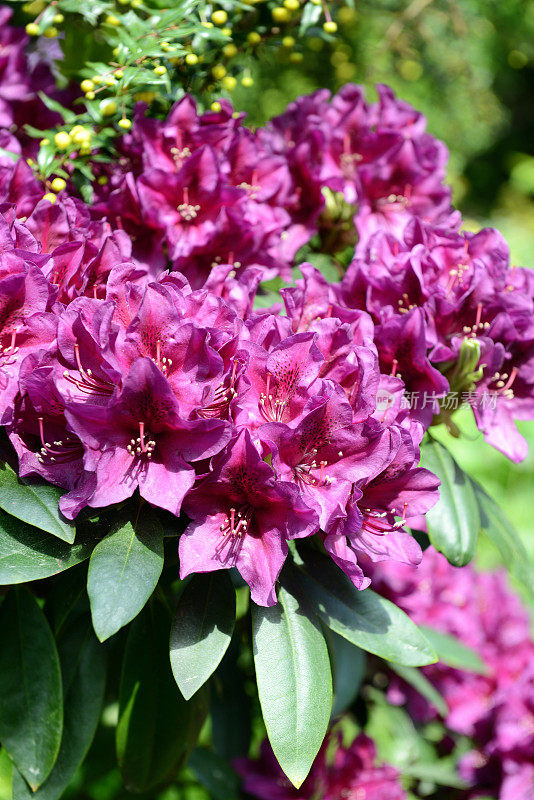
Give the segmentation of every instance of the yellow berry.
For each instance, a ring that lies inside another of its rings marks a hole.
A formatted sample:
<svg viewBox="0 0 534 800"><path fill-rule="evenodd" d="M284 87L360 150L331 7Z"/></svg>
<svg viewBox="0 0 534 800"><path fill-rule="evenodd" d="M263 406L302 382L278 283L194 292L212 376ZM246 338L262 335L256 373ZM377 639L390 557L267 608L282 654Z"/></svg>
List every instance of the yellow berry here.
<svg viewBox="0 0 534 800"><path fill-rule="evenodd" d="M216 101L212 103L210 107L212 111L217 112L217 113L221 111L221 104L217 101Z"/></svg>
<svg viewBox="0 0 534 800"><path fill-rule="evenodd" d="M119 47L117 46L112 51L112 53L116 58L119 54Z"/></svg>
<svg viewBox="0 0 534 800"><path fill-rule="evenodd" d="M118 4L121 5L126 5L131 1L129 0L117 0Z"/></svg>
<svg viewBox="0 0 534 800"><path fill-rule="evenodd" d="M323 25L323 29L326 33L333 34L337 32L338 28L337 23L331 20L332 21L326 21Z"/></svg>
<svg viewBox="0 0 534 800"><path fill-rule="evenodd" d="M55 192L59 192L66 188L66 182L63 178L57 177L52 180L51 185L51 189Z"/></svg>
<svg viewBox="0 0 534 800"><path fill-rule="evenodd" d="M44 194L43 199L48 201L51 203L55 203L57 198L56 199L56 195L51 192Z"/></svg>
<svg viewBox="0 0 534 800"><path fill-rule="evenodd" d="M61 150L68 148L71 143L71 136L66 132L62 131L55 134L54 140L56 147Z"/></svg>
<svg viewBox="0 0 534 800"><path fill-rule="evenodd" d="M235 44L231 43L229 43L223 47L223 52L226 57L231 58L237 55L238 49Z"/></svg>
<svg viewBox="0 0 534 800"><path fill-rule="evenodd" d="M247 41L251 44L257 44L262 41L261 40L261 36L258 32L254 31L251 31L247 36Z"/></svg>
<svg viewBox="0 0 534 800"><path fill-rule="evenodd" d="M97 84L102 84L104 80L103 76L99 75L95 75L92 79L93 83L99 85Z"/></svg>
<svg viewBox="0 0 534 800"><path fill-rule="evenodd" d="M43 138L40 142L40 146L45 146L49 144L50 143L48 138Z"/></svg>
<svg viewBox="0 0 534 800"><path fill-rule="evenodd" d="M213 28L213 23L210 21L205 21L201 23L203 27L208 28Z"/></svg>
<svg viewBox="0 0 534 800"><path fill-rule="evenodd" d="M95 98L95 93L92 91L90 91L85 94L86 99L90 100L94 100Z"/></svg>
<svg viewBox="0 0 534 800"><path fill-rule="evenodd" d="M95 85L93 81L89 79L83 79L80 85L81 90L85 93L89 92L93 90Z"/></svg>
<svg viewBox="0 0 534 800"><path fill-rule="evenodd" d="M290 36L284 36L282 40L282 45L286 48L291 48L295 45L295 41L294 37Z"/></svg>
<svg viewBox="0 0 534 800"><path fill-rule="evenodd" d="M28 23L25 28L26 32L29 36L37 36L39 33L39 26L35 23Z"/></svg>
<svg viewBox="0 0 534 800"><path fill-rule="evenodd" d="M293 63L301 63L303 60L303 54L300 52L292 52L289 57L292 64Z"/></svg>
<svg viewBox="0 0 534 800"><path fill-rule="evenodd" d="M247 75L241 79L241 84L245 87L249 87L253 86L254 82L253 78L251 76Z"/></svg>
<svg viewBox="0 0 534 800"><path fill-rule="evenodd" d="M56 27L52 26L50 26L43 31L43 35L47 38L53 38L57 37L58 33L58 31Z"/></svg>
<svg viewBox="0 0 534 800"><path fill-rule="evenodd" d="M192 66L198 63L198 57L196 54L192 53L188 53L185 57L185 61L188 65Z"/></svg>
<svg viewBox="0 0 534 800"><path fill-rule="evenodd" d="M121 21L118 17L113 14L110 14L106 16L105 21L107 24L112 26L117 27L121 25Z"/></svg>
<svg viewBox="0 0 534 800"><path fill-rule="evenodd" d="M121 128L125 130L129 130L132 126L132 121L126 118L121 118L117 123L117 125Z"/></svg>
<svg viewBox="0 0 534 800"><path fill-rule="evenodd" d="M214 24L221 27L226 23L228 19L228 15L226 11L221 9L214 11L211 15L211 19Z"/></svg>
<svg viewBox="0 0 534 800"><path fill-rule="evenodd" d="M274 21L279 23L288 22L290 19L290 13L287 8L285 8L282 6L278 6L271 9L271 14Z"/></svg>
<svg viewBox="0 0 534 800"><path fill-rule="evenodd" d="M212 73L213 77L217 80L220 80L225 77L226 73L226 69L223 65L220 64L216 65L212 68Z"/></svg>
<svg viewBox="0 0 534 800"><path fill-rule="evenodd" d="M223 79L222 83L223 83L224 88L225 88L229 91L233 91L237 85L237 81L235 77L228 75Z"/></svg>
<svg viewBox="0 0 534 800"><path fill-rule="evenodd" d="M283 4L285 8L291 11L295 11L299 9L300 8L300 4L299 0L283 0Z"/></svg>
<svg viewBox="0 0 534 800"><path fill-rule="evenodd" d="M142 6L142 0L130 0L130 4L132 8L138 8Z"/></svg>
<svg viewBox="0 0 534 800"><path fill-rule="evenodd" d="M124 76L124 71L122 70L117 70L115 73L115 77L118 79L122 79Z"/></svg>
<svg viewBox="0 0 534 800"><path fill-rule="evenodd" d="M60 13L57 13L53 18L53 22L59 24L61 24L63 21L64 23L64 15Z"/></svg>
<svg viewBox="0 0 534 800"><path fill-rule="evenodd" d="M104 83L105 85L109 86L113 86L115 83L116 82L114 77L110 76L109 76L105 78Z"/></svg>
<svg viewBox="0 0 534 800"><path fill-rule="evenodd" d="M111 116L116 113L117 109L117 103L113 100L108 98L101 101L99 105L100 113L104 116Z"/></svg>
<svg viewBox="0 0 534 800"><path fill-rule="evenodd" d="M231 36L232 32L232 29L228 27L223 27L225 28L221 28L221 33L228 37Z"/></svg>
<svg viewBox="0 0 534 800"><path fill-rule="evenodd" d="M98 176L97 183L100 185L106 185L109 183L109 179L105 176L100 176L99 178Z"/></svg>
<svg viewBox="0 0 534 800"><path fill-rule="evenodd" d="M166 74L167 70L165 66L161 65L159 65L154 68L153 72L158 76L162 76Z"/></svg>

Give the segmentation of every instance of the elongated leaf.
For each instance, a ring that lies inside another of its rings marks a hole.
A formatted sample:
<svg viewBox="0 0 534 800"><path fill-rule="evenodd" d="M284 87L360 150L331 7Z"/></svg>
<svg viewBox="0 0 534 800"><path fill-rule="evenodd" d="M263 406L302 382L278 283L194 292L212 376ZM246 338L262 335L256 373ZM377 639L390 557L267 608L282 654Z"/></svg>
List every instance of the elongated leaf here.
<svg viewBox="0 0 534 800"><path fill-rule="evenodd" d="M436 652L440 662L454 668L484 675L487 671L486 665L480 657L477 652L466 646L455 637L441 632L426 626L421 626L421 630Z"/></svg>
<svg viewBox="0 0 534 800"><path fill-rule="evenodd" d="M403 766L403 775L419 780L453 788L464 789L468 786L459 776L452 763L444 763L441 761L436 761L432 763L423 763L419 762ZM484 798L477 796L477 800L484 800ZM491 797L486 800L494 800Z"/></svg>
<svg viewBox="0 0 534 800"><path fill-rule="evenodd" d="M442 717L446 717L449 710L447 705L444 699L422 672L418 669L413 667L408 667L392 663L390 667L396 674L409 684L437 710Z"/></svg>
<svg viewBox="0 0 534 800"><path fill-rule="evenodd" d="M20 480L8 464L1 464L0 469L0 507L9 514L41 530L45 531L70 544L74 542L76 530L74 524L65 519L59 510L58 506L59 500L64 491L49 484L36 484Z"/></svg>
<svg viewBox="0 0 534 800"><path fill-rule="evenodd" d="M322 743L328 726L332 704L332 682L327 647L319 626L310 610L301 599L297 600L289 582L279 590L279 604L268 608L252 605L254 657L260 703L270 743L284 773L297 788L303 783Z"/></svg>
<svg viewBox="0 0 534 800"><path fill-rule="evenodd" d="M63 571L88 558L96 542L91 535L79 536L77 544L70 545L14 518L0 509L0 585L11 585L49 577Z"/></svg>
<svg viewBox="0 0 534 800"><path fill-rule="evenodd" d="M237 774L227 762L211 750L204 748L196 748L192 753L188 762L188 767L192 770L200 784L205 787L215 800L238 800L240 796L239 788L240 780Z"/></svg>
<svg viewBox="0 0 534 800"><path fill-rule="evenodd" d="M238 757L248 754L251 737L251 699L245 688L246 677L239 661L240 651L240 643L237 637L233 637L229 647L211 682L211 706L210 710L213 746L217 754L229 762Z"/></svg>
<svg viewBox="0 0 534 800"><path fill-rule="evenodd" d="M366 654L363 650L325 626L324 631L329 651L332 670L334 701L333 699L332 717L336 717L345 711L357 697L364 677L366 662Z"/></svg>
<svg viewBox="0 0 534 800"><path fill-rule="evenodd" d="M133 791L148 791L161 784L168 783L185 762L195 745L207 711L206 697L202 690L189 702L184 700L173 678L168 657L168 647L171 617L160 604L152 602L133 622L128 636L123 663L119 697L120 708L116 739L118 761L126 787Z"/></svg>
<svg viewBox="0 0 534 800"><path fill-rule="evenodd" d="M13 785L13 800L58 800L86 755L94 736L100 715L105 685L106 670L103 645L99 644L93 632L89 616L82 620L76 619L60 640L58 649L61 666L64 700L64 718L63 735L57 760L49 776L35 794L29 790L25 782L19 774L15 775Z"/></svg>
<svg viewBox="0 0 534 800"><path fill-rule="evenodd" d="M212 573L195 575L186 587L179 601L175 618L171 629L170 652L171 667L176 681L185 699L190 699L207 680L217 667L226 652L232 636L236 613L236 594L227 570L222 570Z"/></svg>
<svg viewBox="0 0 534 800"><path fill-rule="evenodd" d="M55 643L46 618L33 597L26 589L17 588L10 591L0 609L0 742L8 752L17 767L34 791L40 786L50 773L58 755L62 733L63 705L60 665Z"/></svg>
<svg viewBox="0 0 534 800"><path fill-rule="evenodd" d="M304 557L304 564L298 569L298 577L316 612L328 627L362 649L389 660L409 666L420 666L434 662L438 659L432 648L420 631L405 613L392 603L368 589L359 592L350 581L329 558L308 549Z"/></svg>
<svg viewBox="0 0 534 800"><path fill-rule="evenodd" d="M479 508L482 530L490 539L499 551L505 564L512 574L516 578L534 595L534 568L519 535L515 530L512 524L498 505L476 482L472 481Z"/></svg>
<svg viewBox="0 0 534 800"><path fill-rule="evenodd" d="M137 616L153 592L163 568L163 529L152 513L148 512L140 515L135 524L128 522L119 524L114 531L96 546L90 559L87 585L94 628L99 640L104 641Z"/></svg>
<svg viewBox="0 0 534 800"><path fill-rule="evenodd" d="M471 480L460 468L448 451L436 440L430 439L422 449L422 465L437 475L441 482L439 502L427 512L426 517L430 539L435 548L444 554L452 565L463 566L472 560L475 554L480 524L480 517L478 507Z"/></svg>

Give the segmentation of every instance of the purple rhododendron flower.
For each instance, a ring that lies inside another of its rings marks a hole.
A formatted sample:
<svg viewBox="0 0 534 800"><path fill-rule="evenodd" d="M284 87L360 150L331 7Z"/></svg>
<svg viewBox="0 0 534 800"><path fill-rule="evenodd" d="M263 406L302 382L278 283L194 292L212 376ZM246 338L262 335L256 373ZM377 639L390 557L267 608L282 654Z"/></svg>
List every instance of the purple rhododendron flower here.
<svg viewBox="0 0 534 800"><path fill-rule="evenodd" d="M283 774L268 743L263 743L258 761L242 758L235 761L234 765L243 780L243 787L246 792L259 800L312 800L319 797L323 800L343 800L347 798L366 800L404 800L407 796L399 781L399 773L390 765L377 762L375 743L363 733L358 735L350 746L344 747L339 736L330 732L318 755L307 778L299 789L295 789Z"/></svg>
<svg viewBox="0 0 534 800"><path fill-rule="evenodd" d="M498 794L499 800L529 800L534 790L534 774L531 768L534 761L534 645L529 616L519 599L509 588L503 572L477 572L470 566L459 568L451 566L443 556L429 546L418 569L400 565L380 564L373 569L373 586L406 611L415 622L455 636L478 653L487 667L487 674L477 674L452 668L440 663L423 668L423 672L443 696L449 709L446 721L448 729L471 737L476 748L463 756L460 762L460 774L475 787L473 798L482 792ZM436 714L427 701L394 676L390 684L389 697L392 702L407 703L412 715L419 719L430 719Z"/></svg>

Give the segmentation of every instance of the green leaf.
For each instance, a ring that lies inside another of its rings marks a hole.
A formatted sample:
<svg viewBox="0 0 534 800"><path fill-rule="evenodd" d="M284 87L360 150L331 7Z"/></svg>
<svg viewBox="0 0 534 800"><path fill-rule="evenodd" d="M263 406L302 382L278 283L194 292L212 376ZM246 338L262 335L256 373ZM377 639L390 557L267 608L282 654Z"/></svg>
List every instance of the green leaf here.
<svg viewBox="0 0 534 800"><path fill-rule="evenodd" d="M303 565L298 568L299 579L317 614L329 628L364 650L386 659L409 666L420 666L435 662L437 658L432 648L418 628L402 610L392 603L368 589L358 591L348 577L327 557L311 550L306 550Z"/></svg>
<svg viewBox="0 0 534 800"><path fill-rule="evenodd" d="M280 591L277 605L269 607L252 606L253 644L258 690L263 716L271 746L282 769L292 783L299 789L308 774L326 733L332 706L332 682L327 647L319 626L303 598L297 599L288 579Z"/></svg>
<svg viewBox="0 0 534 800"><path fill-rule="evenodd" d="M216 572L195 575L185 588L180 599L171 630L170 649L170 658L172 670L177 684L186 700L190 699L195 693L208 679L218 666L228 647L232 636L236 614L236 594L227 570L221 570Z"/></svg>
<svg viewBox="0 0 534 800"><path fill-rule="evenodd" d="M421 626L420 629L437 653L439 661L451 667L479 674L487 674L487 667L476 651L466 646L455 637L451 635L443 633L427 626Z"/></svg>
<svg viewBox="0 0 534 800"><path fill-rule="evenodd" d="M49 484L35 484L20 480L8 464L2 464L0 468L0 507L12 516L51 534L71 544L74 542L76 530L74 525L65 519L58 508L59 499L64 492L58 488Z"/></svg>
<svg viewBox="0 0 534 800"><path fill-rule="evenodd" d="M407 667L399 664L391 663L390 668L406 682L409 684L437 710L442 717L446 717L449 710L447 705L443 697L426 677L419 669L412 667Z"/></svg>
<svg viewBox="0 0 534 800"><path fill-rule="evenodd" d="M473 486L479 509L482 531L488 536L499 551L505 564L513 576L523 584L530 592L534 595L534 569L520 537L507 517L497 504L482 488L479 484L472 480Z"/></svg>
<svg viewBox="0 0 534 800"><path fill-rule="evenodd" d="M237 774L225 760L212 751L205 748L196 748L192 753L187 764L201 785L205 787L215 800L238 800L240 796L239 788L240 780Z"/></svg>
<svg viewBox="0 0 534 800"><path fill-rule="evenodd" d="M202 690L191 700L186 703L177 687L170 668L168 653L170 618L165 608L159 603L150 603L132 623L125 648L119 695L119 719L116 735L117 754L120 768L126 787L132 791L148 791L171 780L187 759L196 742L207 711L206 697Z"/></svg>
<svg viewBox="0 0 534 800"><path fill-rule="evenodd" d="M88 558L94 546L94 537L89 534L78 537L78 543L72 546L48 535L34 527L21 522L15 518L0 510L0 585L11 585L49 577L72 567Z"/></svg>
<svg viewBox="0 0 534 800"><path fill-rule="evenodd" d="M30 792L25 782L19 774L15 774L13 785L13 800L57 800L63 793L85 756L93 739L99 719L105 687L106 673L103 645L99 644L93 632L89 616L82 620L76 619L59 641L58 649L61 666L64 702L64 714L63 735L57 760L48 778L35 793Z"/></svg>
<svg viewBox="0 0 534 800"><path fill-rule="evenodd" d="M104 641L137 616L155 589L163 567L163 530L156 517L148 510L140 513L134 524L127 522L118 523L114 531L95 547L90 559L87 585L94 628L99 640Z"/></svg>
<svg viewBox="0 0 534 800"><path fill-rule="evenodd" d="M417 762L403 766L402 772L404 776L411 777L418 780L444 786L461 789L467 788L468 784L463 781L455 769L453 764L448 764L441 761L436 761L432 763L425 763ZM477 796L477 800L484 800L484 798ZM486 799L491 800L491 798Z"/></svg>
<svg viewBox="0 0 534 800"><path fill-rule="evenodd" d="M421 464L438 476L441 482L439 502L427 512L426 517L430 539L435 548L444 554L452 565L463 566L471 561L475 554L480 523L479 511L471 480L460 468L448 451L437 440L429 439L422 448Z"/></svg>
<svg viewBox="0 0 534 800"><path fill-rule="evenodd" d="M325 636L329 650L333 676L334 701L332 711L332 717L339 716L349 707L358 695L364 676L366 664L366 653L346 639L325 627Z"/></svg>
<svg viewBox="0 0 534 800"><path fill-rule="evenodd" d="M62 733L63 705L60 665L55 643L46 618L33 597L26 589L18 587L9 592L0 609L0 698L0 742L8 752L18 769L34 791L42 784L50 773L58 755Z"/></svg>

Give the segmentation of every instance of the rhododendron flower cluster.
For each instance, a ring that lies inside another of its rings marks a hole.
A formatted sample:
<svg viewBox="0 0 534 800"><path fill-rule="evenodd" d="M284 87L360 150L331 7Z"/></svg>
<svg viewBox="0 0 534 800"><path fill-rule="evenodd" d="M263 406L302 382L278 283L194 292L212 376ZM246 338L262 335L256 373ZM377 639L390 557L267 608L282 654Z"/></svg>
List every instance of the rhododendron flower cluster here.
<svg viewBox="0 0 534 800"><path fill-rule="evenodd" d="M469 673L440 663L422 668L424 673L444 697L449 709L445 724L451 730L470 737L476 747L460 759L460 774L477 789L471 797L495 792L500 800L527 800L534 795L534 646L529 616L516 595L510 589L503 571L477 572L470 566L459 568L451 566L443 556L430 547L425 552L417 571L407 566L382 564L376 567L373 579L378 590L405 610L415 622L455 636L479 654L487 668L487 674ZM393 676L388 695L391 702L408 704L411 715L420 720L429 720L436 714L426 700Z"/></svg>
<svg viewBox="0 0 534 800"><path fill-rule="evenodd" d="M239 759L234 765L243 778L243 788L250 795L261 800L313 800L317 798L324 800L343 800L348 797L357 800L404 800L407 796L401 785L398 772L392 766L377 762L375 743L367 736L360 733L349 747L344 747L340 736L331 732L320 751L306 780L299 789L295 789L282 773L267 742L263 742L260 760Z"/></svg>
<svg viewBox="0 0 534 800"><path fill-rule="evenodd" d="M417 565L422 551L403 523L424 514L438 499L438 478L418 466L420 440L450 389L476 380L474 414L490 440L515 459L525 455L510 420L533 415L533 284L527 271L509 268L507 248L497 231L463 234L444 182L445 147L425 132L425 118L380 86L378 103L367 103L360 87L348 86L331 100L325 91L301 99L264 129L252 133L225 100L218 111L199 113L191 96L177 102L165 120L151 119L140 104L131 132L123 137L118 161L101 165L96 202L91 208L77 197L74 184L59 192L54 204L24 158L0 162L1 421L18 456L20 477L37 475L64 489L59 508L71 520L85 507L100 508L127 500L137 491L152 505L191 519L180 541L181 575L236 566L250 586L255 603L275 604L274 588L292 539L320 534L326 550L359 589L371 583L364 565L386 559ZM341 284L331 284L308 262L300 265L303 278L281 292L283 305L257 310L253 302L262 282L275 276L290 281L297 251L319 231L335 225L324 202L328 192L339 192L355 209L354 226L359 238L353 260ZM475 340L478 349L467 370L465 353ZM498 395L496 408L484 407L486 393ZM15 60L24 41L14 36Z"/></svg>

